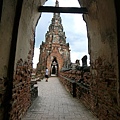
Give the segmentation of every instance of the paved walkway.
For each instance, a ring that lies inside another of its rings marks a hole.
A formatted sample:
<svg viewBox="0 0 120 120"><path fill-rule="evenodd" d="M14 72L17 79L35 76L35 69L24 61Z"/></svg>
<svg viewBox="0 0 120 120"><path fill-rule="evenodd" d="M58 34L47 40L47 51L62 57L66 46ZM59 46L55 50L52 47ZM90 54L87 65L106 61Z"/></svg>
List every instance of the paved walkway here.
<svg viewBox="0 0 120 120"><path fill-rule="evenodd" d="M46 83L44 78L41 82L38 82L38 87L39 85L38 91L39 89L38 94L39 94L37 99L34 102L22 120L99 120L93 116L81 103L77 99L72 97L65 89L60 82L57 77L50 77L48 83L47 81Z"/></svg>

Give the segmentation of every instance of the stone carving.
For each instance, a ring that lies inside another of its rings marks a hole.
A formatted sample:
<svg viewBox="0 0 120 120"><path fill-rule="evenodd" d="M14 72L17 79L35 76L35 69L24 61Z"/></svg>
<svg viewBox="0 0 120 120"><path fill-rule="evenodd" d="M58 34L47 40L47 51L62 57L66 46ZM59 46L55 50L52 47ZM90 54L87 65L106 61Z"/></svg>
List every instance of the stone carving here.
<svg viewBox="0 0 120 120"><path fill-rule="evenodd" d="M84 56L83 57L81 60L82 60L82 67L88 66L87 65L87 55L86 55Z"/></svg>

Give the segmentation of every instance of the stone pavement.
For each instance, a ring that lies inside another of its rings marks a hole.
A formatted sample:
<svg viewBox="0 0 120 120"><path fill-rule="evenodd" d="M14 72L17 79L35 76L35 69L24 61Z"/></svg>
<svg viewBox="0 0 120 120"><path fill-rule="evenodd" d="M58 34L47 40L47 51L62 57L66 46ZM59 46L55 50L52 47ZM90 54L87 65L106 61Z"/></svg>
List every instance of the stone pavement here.
<svg viewBox="0 0 120 120"><path fill-rule="evenodd" d="M90 111L89 112L85 106L84 108L84 105L80 103L80 101L75 98L72 97L65 89L60 82L57 77L50 77L47 83L44 78L41 82L38 82L38 96L35 100L32 105L27 112L22 120L98 120L97 118L92 115Z"/></svg>

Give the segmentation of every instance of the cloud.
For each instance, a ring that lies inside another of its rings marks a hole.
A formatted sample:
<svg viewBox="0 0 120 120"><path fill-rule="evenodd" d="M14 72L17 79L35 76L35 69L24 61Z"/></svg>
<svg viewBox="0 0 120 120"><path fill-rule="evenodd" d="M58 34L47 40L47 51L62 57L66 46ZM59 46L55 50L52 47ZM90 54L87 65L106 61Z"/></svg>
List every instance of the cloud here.
<svg viewBox="0 0 120 120"><path fill-rule="evenodd" d="M50 14L42 14L42 15L37 25L35 32L35 47L37 48L41 46L39 45L43 42L41 41L45 41L45 35L48 30L49 25L50 25L53 14L52 13Z"/></svg>
<svg viewBox="0 0 120 120"><path fill-rule="evenodd" d="M85 55L87 55L89 59L88 50L88 42L87 35L86 26L85 22L84 22L81 14L69 14L61 13L60 15L62 19L62 21L63 29L67 38L66 37L66 42L69 42L71 51L71 59L72 63L73 61L74 63L76 59L82 60L80 59ZM42 13L41 17L36 28L35 40L35 44L34 61L33 59L34 66L35 68L35 64L38 62L39 54L39 48L43 40L44 42L45 40L45 35L48 30L49 25L51 24L51 20L53 16L53 13ZM59 0L59 3L60 7L79 7L79 4L77 0ZM46 2L45 6L49 5L50 6L54 6L55 4L55 0L48 0L50 1Z"/></svg>
<svg viewBox="0 0 120 120"><path fill-rule="evenodd" d="M59 0L59 3L60 7L80 7L80 6L77 0L76 1L74 0L68 0L70 1L66 0Z"/></svg>
<svg viewBox="0 0 120 120"><path fill-rule="evenodd" d="M75 13L74 18L73 20L75 21L73 21L75 33L79 33L85 35L88 33L84 31L86 31L86 24L83 20L83 18L81 14L76 14Z"/></svg>
<svg viewBox="0 0 120 120"><path fill-rule="evenodd" d="M36 68L36 66L39 61L39 56L40 52L39 48L34 48L34 52L33 63L33 68Z"/></svg>
<svg viewBox="0 0 120 120"><path fill-rule="evenodd" d="M65 14L63 14L61 15L62 19L62 22L66 36L66 38L67 36L66 41L70 43L71 55L71 61L73 62L74 60L74 63L76 59L79 59L83 57L83 56L88 54L88 41L87 36L86 25L84 21L83 20L82 16L78 15L68 14L70 15L66 14L68 15Z"/></svg>
<svg viewBox="0 0 120 120"><path fill-rule="evenodd" d="M74 0L58 0L59 2L59 6L62 7L79 7L80 6L77 0L76 1ZM55 5L55 1L57 0L50 0L46 2L45 5L46 6L54 6Z"/></svg>

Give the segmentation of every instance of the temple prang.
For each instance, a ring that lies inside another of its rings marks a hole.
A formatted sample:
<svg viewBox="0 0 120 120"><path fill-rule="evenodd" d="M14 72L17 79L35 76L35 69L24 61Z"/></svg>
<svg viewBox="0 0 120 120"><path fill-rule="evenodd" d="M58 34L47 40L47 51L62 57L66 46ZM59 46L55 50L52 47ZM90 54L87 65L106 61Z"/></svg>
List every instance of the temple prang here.
<svg viewBox="0 0 120 120"><path fill-rule="evenodd" d="M40 52L39 61L37 65L37 73L38 75L42 73L44 73L44 72L46 68L46 66L49 70L50 74L54 74L58 75L59 71L63 68L68 68L71 62L70 58L70 54L69 43L66 43L66 37L65 33L63 29L62 20L60 16L60 13L55 13L54 12L53 17L51 21L51 24L49 26L49 30L46 32L45 37L45 42L42 42L41 46L40 44ZM55 7L59 7L59 2L56 0Z"/></svg>

